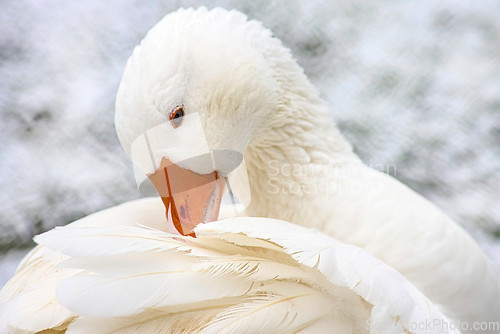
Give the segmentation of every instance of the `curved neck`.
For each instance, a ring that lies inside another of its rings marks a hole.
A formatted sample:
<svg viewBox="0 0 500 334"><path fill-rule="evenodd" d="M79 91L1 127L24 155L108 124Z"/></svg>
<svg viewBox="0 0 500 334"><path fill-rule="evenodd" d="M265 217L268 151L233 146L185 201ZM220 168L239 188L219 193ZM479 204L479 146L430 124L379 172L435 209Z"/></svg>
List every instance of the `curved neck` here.
<svg viewBox="0 0 500 334"><path fill-rule="evenodd" d="M262 216L281 219L304 225L308 223L313 216L315 208L327 205L329 189L324 188L332 184L330 172L334 167L361 163L358 157L352 152L352 148L339 132L330 118L322 101L314 96L308 100L298 96L289 99L290 105L275 112L271 127L251 142L245 153L245 158L251 190L251 203L245 214L252 216ZM314 222L314 226L321 229L327 222L321 220ZM308 208L303 208L306 202Z"/></svg>
<svg viewBox="0 0 500 334"><path fill-rule="evenodd" d="M251 204L246 210L246 215L271 217L285 220L304 225L310 222L315 209L328 204L328 190L323 187L335 184L328 172L335 166L351 164L361 164L359 158L353 153L350 145L339 132L329 114L325 104L314 87L286 48L278 41L274 41L263 46L262 52L268 63L277 87L271 111L266 113L264 124L254 134L244 155L251 189ZM317 220L315 227L322 229L327 222L326 217ZM307 202L308 210L302 209Z"/></svg>

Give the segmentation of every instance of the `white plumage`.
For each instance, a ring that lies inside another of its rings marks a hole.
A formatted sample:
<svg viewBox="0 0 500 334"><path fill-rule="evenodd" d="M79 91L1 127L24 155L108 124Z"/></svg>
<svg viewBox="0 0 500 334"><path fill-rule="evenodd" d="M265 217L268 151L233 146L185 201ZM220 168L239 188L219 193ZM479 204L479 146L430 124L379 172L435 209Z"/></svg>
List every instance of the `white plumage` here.
<svg viewBox="0 0 500 334"><path fill-rule="evenodd" d="M71 333L190 333L194 332L215 333L316 333L347 332L396 333L455 332L456 322L497 321L500 317L500 289L497 274L474 241L433 205L393 179L363 166L328 117L325 105L289 53L269 31L236 11L181 10L166 17L149 32L129 59L117 97L116 127L121 143L137 165L149 173L156 170L163 157L197 174L215 171L210 165L185 158L209 151L234 151L244 156L252 199L243 216L196 226L197 239L167 233L164 209L159 199L144 199L108 209L37 237L38 246L23 261L16 275L0 293L0 332L27 333L49 330ZM183 105L186 120L179 129L169 127L169 113ZM237 177L231 181L234 194L243 193L243 182ZM154 138L143 135L152 129L160 134Z"/></svg>
<svg viewBox="0 0 500 334"><path fill-rule="evenodd" d="M449 321L432 304L400 274L359 248L343 244L316 231L281 221L264 218L230 218L197 227L197 238L183 237L144 227L124 226L103 227L70 225L50 231L36 238L37 243L60 252L57 269L49 262L34 264L57 277L55 281L49 274L37 278L40 284L34 288L46 302L54 303L58 309L49 316L34 319L29 316L33 310L24 315L40 329L51 328L70 323L67 333L154 332L252 333L271 332L331 333L335 327L341 332L367 332L373 323L372 333L398 332L429 319L440 319L444 325ZM130 203L95 214L94 218L100 219L99 215L116 218L134 206L137 211L144 204L151 205L155 198ZM26 299L19 304L11 296L8 313L26 306ZM7 318L2 321L3 325L18 326L21 319ZM74 312L61 313L60 303ZM57 290L58 302L52 294L51 288ZM30 267L31 259L23 265Z"/></svg>

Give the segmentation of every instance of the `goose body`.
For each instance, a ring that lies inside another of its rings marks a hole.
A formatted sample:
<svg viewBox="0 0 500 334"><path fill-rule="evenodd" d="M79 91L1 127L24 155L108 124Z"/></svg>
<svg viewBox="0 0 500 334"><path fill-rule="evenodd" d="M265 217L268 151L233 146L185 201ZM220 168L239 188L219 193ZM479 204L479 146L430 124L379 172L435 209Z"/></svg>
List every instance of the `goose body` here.
<svg viewBox="0 0 500 334"><path fill-rule="evenodd" d="M258 23L235 11L200 9L180 10L161 20L137 47L128 62L117 97L116 124L119 139L132 160L154 181L157 174L167 179L168 195L159 190L177 229L189 222L176 216L179 205L170 188L167 166L162 176L164 159L190 174L226 176L223 169L189 158L212 152L236 152L244 157L252 200L241 215L255 218L233 218L195 226L196 239L170 233L161 199L134 201L93 215L38 237L39 246L23 260L17 273L0 294L0 329L10 332L34 332L51 329L73 333L126 331L173 332L293 332L330 333L334 327L339 332L440 332L418 326L433 320L447 328L444 324L498 321L500 317L500 288L498 276L476 243L440 210L396 180L365 167L329 119L325 105L286 48ZM230 181L235 194L244 190L239 178Z"/></svg>
<svg viewBox="0 0 500 334"><path fill-rule="evenodd" d="M35 238L39 245L24 259L16 276L2 291L1 330L7 333L31 333L49 329L71 333L272 333L326 333L337 332L376 333L425 332L417 328L420 323L438 321L443 328L452 326L452 322L399 273L358 247L341 243L317 231L275 219L250 217L230 218L197 226L197 238L181 237L154 228L164 228L163 204L157 199L143 199L130 202L96 213L65 227L57 228Z"/></svg>

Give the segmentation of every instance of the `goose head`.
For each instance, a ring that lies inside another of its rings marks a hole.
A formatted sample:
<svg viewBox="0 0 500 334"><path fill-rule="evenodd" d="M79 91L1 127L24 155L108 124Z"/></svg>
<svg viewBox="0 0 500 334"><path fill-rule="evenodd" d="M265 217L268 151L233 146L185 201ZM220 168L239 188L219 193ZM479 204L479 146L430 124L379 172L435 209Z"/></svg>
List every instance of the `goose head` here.
<svg viewBox="0 0 500 334"><path fill-rule="evenodd" d="M127 63L117 95L115 123L120 142L133 161L150 179L160 194L177 231L189 236L197 223L216 220L227 175L241 163L243 157L251 148L279 146L284 136L293 137L293 132L284 130L288 124L309 126L313 117L319 129L331 123L321 114L310 117L314 110L323 107L318 95L288 51L269 31L256 21L249 21L242 13L220 9L209 10L201 8L178 11L168 15L153 27L133 52Z"/></svg>

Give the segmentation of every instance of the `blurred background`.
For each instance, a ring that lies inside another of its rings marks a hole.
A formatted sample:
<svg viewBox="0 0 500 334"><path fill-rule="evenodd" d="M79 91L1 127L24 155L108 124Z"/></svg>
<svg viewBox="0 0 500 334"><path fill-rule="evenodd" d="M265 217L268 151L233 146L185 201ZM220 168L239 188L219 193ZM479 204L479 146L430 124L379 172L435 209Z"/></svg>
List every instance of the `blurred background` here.
<svg viewBox="0 0 500 334"><path fill-rule="evenodd" d="M142 196L137 189L131 164L119 145L113 125L115 95L125 63L133 48L153 25L166 14L180 7L198 6L235 8L264 23L292 52L328 103L333 117L356 151L367 164L394 176L431 200L458 222L475 237L500 271L500 2L495 0L467 1L402 0L369 2L357 0L302 1L226 0L215 1L131 0L109 1L2 0L0 4L0 250L0 287L12 276L19 260L33 246L32 237L57 225L63 225L101 209Z"/></svg>

